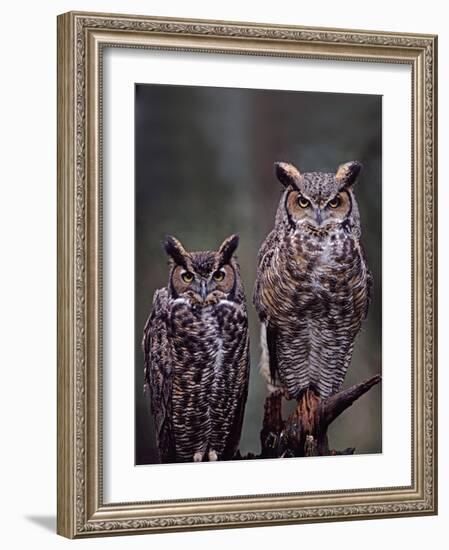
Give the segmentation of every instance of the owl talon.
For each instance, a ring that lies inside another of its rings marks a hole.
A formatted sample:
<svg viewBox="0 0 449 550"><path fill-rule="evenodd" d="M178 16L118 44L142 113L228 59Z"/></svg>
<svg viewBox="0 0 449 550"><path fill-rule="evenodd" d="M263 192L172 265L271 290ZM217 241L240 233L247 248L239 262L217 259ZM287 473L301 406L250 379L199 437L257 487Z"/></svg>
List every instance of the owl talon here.
<svg viewBox="0 0 449 550"><path fill-rule="evenodd" d="M282 393L282 389L278 386L276 386L270 383L267 383L266 386L268 394L272 395L273 394L280 394Z"/></svg>
<svg viewBox="0 0 449 550"><path fill-rule="evenodd" d="M283 396L286 400L291 400L292 398L287 389L285 388L281 388L281 390L280 390Z"/></svg>
<svg viewBox="0 0 449 550"><path fill-rule="evenodd" d="M208 454L208 457L209 461L218 461L218 455L216 451L214 450L210 450Z"/></svg>
<svg viewBox="0 0 449 550"><path fill-rule="evenodd" d="M193 457L193 461L196 462L202 462L203 460L204 453L199 451L198 451L194 453Z"/></svg>

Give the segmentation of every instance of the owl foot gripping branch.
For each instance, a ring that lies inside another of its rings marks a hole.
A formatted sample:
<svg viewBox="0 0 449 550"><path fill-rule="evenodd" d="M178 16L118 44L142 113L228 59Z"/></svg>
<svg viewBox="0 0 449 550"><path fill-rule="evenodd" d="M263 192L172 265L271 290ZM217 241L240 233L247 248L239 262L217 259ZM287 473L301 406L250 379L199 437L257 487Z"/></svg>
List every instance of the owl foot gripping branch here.
<svg viewBox="0 0 449 550"><path fill-rule="evenodd" d="M329 448L327 432L331 423L360 397L381 381L381 377L377 375L367 380L353 386L325 399L321 399L311 390L307 389L297 401L297 406L287 420L282 419L282 391L273 392L266 398L263 425L260 435L261 441L261 454L256 458L281 458L307 456L323 456L354 453L355 448L351 447L338 451Z"/></svg>

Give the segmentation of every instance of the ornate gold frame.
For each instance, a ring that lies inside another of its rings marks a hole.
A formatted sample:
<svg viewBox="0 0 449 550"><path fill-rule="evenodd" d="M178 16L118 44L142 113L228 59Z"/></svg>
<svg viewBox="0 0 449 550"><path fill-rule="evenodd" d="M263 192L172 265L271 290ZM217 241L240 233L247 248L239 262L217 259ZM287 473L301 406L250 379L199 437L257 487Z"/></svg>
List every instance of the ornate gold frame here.
<svg viewBox="0 0 449 550"><path fill-rule="evenodd" d="M58 521L58 533L71 538L97 535L282 524L306 522L433 514L437 511L436 370L437 333L436 156L437 37L427 35L296 27L242 23L71 12L58 17ZM413 289L412 484L406 487L280 495L219 498L185 501L142 503L104 504L102 499L101 380L102 357L101 294L101 70L102 48L106 46L147 48L359 61L409 64L412 68L413 180L413 263L412 267Z"/></svg>

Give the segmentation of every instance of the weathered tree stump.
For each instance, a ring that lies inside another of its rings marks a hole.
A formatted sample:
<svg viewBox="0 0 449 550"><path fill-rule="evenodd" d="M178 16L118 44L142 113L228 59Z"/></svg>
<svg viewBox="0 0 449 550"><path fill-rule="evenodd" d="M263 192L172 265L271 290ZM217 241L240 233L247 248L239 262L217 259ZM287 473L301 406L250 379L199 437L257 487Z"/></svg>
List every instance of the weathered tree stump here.
<svg viewBox="0 0 449 550"><path fill-rule="evenodd" d="M358 399L381 380L381 376L377 375L367 380L353 386L323 400L311 390L306 390L297 401L297 407L285 422L282 417L282 400L283 396L280 391L271 394L266 398L263 425L260 435L261 441L261 458L295 457L310 456L323 456L341 454L353 454L355 449L349 448L341 451L329 450L327 431L333 421Z"/></svg>

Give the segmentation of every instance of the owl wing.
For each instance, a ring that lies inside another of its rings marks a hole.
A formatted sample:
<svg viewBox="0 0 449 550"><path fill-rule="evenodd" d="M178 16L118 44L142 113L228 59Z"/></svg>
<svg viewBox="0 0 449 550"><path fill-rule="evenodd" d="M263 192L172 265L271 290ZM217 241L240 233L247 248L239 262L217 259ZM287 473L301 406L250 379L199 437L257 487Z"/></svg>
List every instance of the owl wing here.
<svg viewBox="0 0 449 550"><path fill-rule="evenodd" d="M272 285L270 280L271 260L276 249L278 236L277 231L272 230L262 244L258 256L258 268L256 281L253 298L253 302L260 319L263 324L264 336L262 346L267 357L261 360L262 364L268 358L268 370L265 365L261 367L269 371L270 379L270 383L275 384L278 372L277 349L277 327L270 320L267 305L264 300L263 291L264 289L268 292ZM274 272L271 278L274 279Z"/></svg>
<svg viewBox="0 0 449 550"><path fill-rule="evenodd" d="M267 284L267 271L270 267L271 259L275 250L277 238L277 234L275 230L272 230L261 245L258 255L258 267L256 280L253 297L253 303L261 321L265 321L267 317L267 309L263 300L262 291Z"/></svg>
<svg viewBox="0 0 449 550"><path fill-rule="evenodd" d="M278 365L277 342L278 330L272 323L268 322L266 324L266 339L268 352L270 380L271 384L275 385L277 381L278 375Z"/></svg>
<svg viewBox="0 0 449 550"><path fill-rule="evenodd" d="M359 244L360 250L361 258L365 268L366 272L366 280L367 298L366 305L363 318L366 319L368 314L368 310L373 298L373 292L374 288L373 277L371 272L368 266L366 253L362 243Z"/></svg>
<svg viewBox="0 0 449 550"><path fill-rule="evenodd" d="M155 291L152 309L144 328L142 345L144 354L144 366L145 389L149 389L151 401L151 409L155 423L157 443L161 462L175 462L175 445L173 437L172 420L172 404L171 400L172 390L172 376L170 348L167 336L168 302L168 294L166 288Z"/></svg>
<svg viewBox="0 0 449 550"><path fill-rule="evenodd" d="M249 335L247 321L239 332L238 337L238 342L235 348L236 362L238 362L238 372L239 374L237 384L239 392L237 406L224 451L222 456L226 459L232 459L236 453L240 440L244 416L244 412L248 394L250 360L249 359Z"/></svg>

